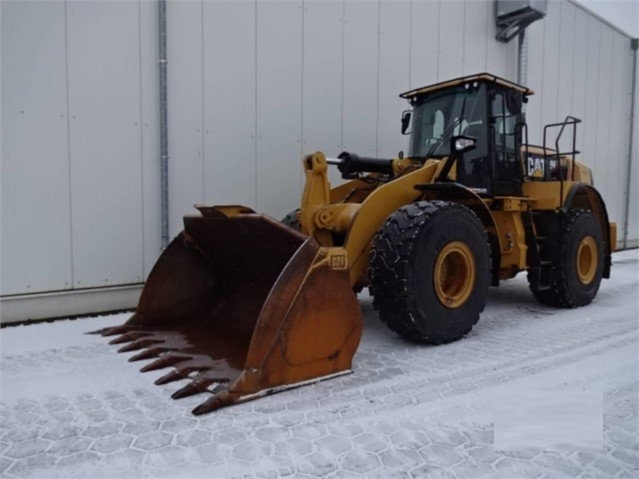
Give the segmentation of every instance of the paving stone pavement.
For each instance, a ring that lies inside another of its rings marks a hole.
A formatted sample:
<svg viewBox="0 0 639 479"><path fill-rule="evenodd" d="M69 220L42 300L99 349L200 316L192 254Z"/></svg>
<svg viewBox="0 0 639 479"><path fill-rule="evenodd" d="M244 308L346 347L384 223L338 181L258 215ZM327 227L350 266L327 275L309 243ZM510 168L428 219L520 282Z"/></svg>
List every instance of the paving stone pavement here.
<svg viewBox="0 0 639 479"><path fill-rule="evenodd" d="M142 374L106 341L83 333L124 321L120 315L2 329L2 388L0 396L0 477L260 477L384 477L485 477L524 478L588 477L639 478L639 382L637 371L639 256L636 250L614 254L613 280L605 281L593 305L575 310L556 310L538 305L530 295L524 278L518 278L490 292L488 305L475 329L465 339L448 345L432 347L405 342L378 322L367 294L360 295L366 330L351 375L288 391L198 417L189 411L203 400L201 396L174 401L169 397L181 384L154 386L152 381L165 372ZM603 430L599 447L530 447L511 450L496 449L496 420L500 415L499 403L524 390L553 392L559 395L576 391L603 394ZM61 340L53 331L65 333Z"/></svg>

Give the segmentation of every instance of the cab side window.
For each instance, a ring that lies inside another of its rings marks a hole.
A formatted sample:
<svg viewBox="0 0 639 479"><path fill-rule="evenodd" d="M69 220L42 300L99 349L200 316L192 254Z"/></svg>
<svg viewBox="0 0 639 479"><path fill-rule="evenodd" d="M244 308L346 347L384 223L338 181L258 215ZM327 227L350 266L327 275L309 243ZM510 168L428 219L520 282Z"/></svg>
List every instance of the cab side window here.
<svg viewBox="0 0 639 479"><path fill-rule="evenodd" d="M456 135L465 135L476 139L476 145L474 149L464 153L462 162L457 165L459 179L468 187L487 190L490 183L490 168L488 152L488 144L486 120L487 113L486 102L486 94L484 90L474 95L472 102L467 102L463 117L455 132Z"/></svg>
<svg viewBox="0 0 639 479"><path fill-rule="evenodd" d="M413 132L414 137L413 141L414 145L418 152L417 154L425 154L429 149L433 145L438 141L443 134L444 130L444 114L440 109L436 109L432 115L417 109L415 120L420 123L420 127Z"/></svg>
<svg viewBox="0 0 639 479"><path fill-rule="evenodd" d="M513 162L517 160L516 150L516 133L517 115L509 110L507 104L504 100L504 96L500 92L493 95L491 105L493 124L493 133L497 156L496 161L500 161Z"/></svg>
<svg viewBox="0 0 639 479"><path fill-rule="evenodd" d="M508 94L517 94L512 92L497 92L492 93L490 98L491 118L490 139L492 144L493 184L494 194L511 195L517 195L521 193L521 184L523 173L519 152L520 138L520 129L518 125L520 115L518 111L511 111L505 97Z"/></svg>

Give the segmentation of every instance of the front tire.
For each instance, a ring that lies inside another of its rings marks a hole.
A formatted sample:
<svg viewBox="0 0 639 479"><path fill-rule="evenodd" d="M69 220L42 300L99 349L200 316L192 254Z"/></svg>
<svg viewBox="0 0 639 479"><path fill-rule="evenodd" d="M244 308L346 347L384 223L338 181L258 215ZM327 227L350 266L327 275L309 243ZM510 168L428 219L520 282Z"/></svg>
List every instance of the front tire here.
<svg viewBox="0 0 639 479"><path fill-rule="evenodd" d="M446 343L459 339L471 330L484 308L490 279L491 251L484 227L472 210L460 204L441 201L426 202L422 201L404 206L391 214L374 239L371 260L371 282L374 298L374 307L378 310L380 318L390 328L406 338L432 344Z"/></svg>
<svg viewBox="0 0 639 479"><path fill-rule="evenodd" d="M558 307L573 308L589 304L597 293L602 278L605 256L603 235L601 227L593 213L583 209L573 208L560 215L560 229L553 257L553 263L550 289L542 290L532 289L533 294L540 303Z"/></svg>

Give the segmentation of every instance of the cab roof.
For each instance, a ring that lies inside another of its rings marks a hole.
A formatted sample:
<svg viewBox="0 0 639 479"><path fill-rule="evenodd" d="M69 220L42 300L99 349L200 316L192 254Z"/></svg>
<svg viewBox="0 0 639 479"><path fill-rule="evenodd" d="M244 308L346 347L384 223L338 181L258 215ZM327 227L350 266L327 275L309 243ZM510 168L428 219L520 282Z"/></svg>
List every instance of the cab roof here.
<svg viewBox="0 0 639 479"><path fill-rule="evenodd" d="M478 74L470 75L422 87L400 94L401 98L409 99L413 97L436 91L454 87L470 81L476 81L489 83L493 83L522 92L526 96L534 94L534 90L512 82L492 74L486 73L480 73Z"/></svg>

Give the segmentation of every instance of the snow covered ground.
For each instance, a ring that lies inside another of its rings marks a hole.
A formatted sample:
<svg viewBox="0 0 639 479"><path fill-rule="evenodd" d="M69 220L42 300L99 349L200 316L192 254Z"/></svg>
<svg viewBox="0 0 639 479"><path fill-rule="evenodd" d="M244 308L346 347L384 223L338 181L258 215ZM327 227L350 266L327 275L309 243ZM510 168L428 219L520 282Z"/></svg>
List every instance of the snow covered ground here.
<svg viewBox="0 0 639 479"><path fill-rule="evenodd" d="M605 281L592 306L574 310L557 310L541 306L532 298L523 275L491 290L487 307L474 331L458 343L432 347L405 342L377 320L368 296L359 296L366 323L363 339L354 361L354 374L196 417L189 413L202 400L200 396L174 401L169 394L183 384L153 386L153 381L167 371L139 374L140 363L130 363L101 337L84 333L123 322L128 315L115 315L1 329L0 474L4 477L321 477L639 477L639 380L638 376L639 250L615 253L612 279Z"/></svg>

